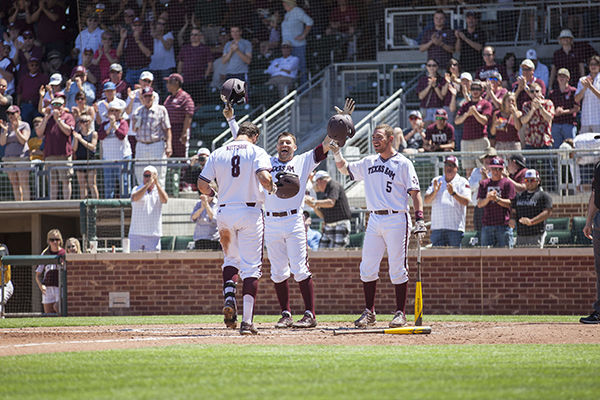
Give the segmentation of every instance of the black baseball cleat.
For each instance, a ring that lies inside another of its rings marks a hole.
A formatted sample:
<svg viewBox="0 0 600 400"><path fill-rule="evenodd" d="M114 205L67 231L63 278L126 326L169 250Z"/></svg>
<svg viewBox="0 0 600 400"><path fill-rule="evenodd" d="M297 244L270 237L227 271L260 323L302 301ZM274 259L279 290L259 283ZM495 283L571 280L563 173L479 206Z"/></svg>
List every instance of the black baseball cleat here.
<svg viewBox="0 0 600 400"><path fill-rule="evenodd" d="M258 330L256 329L252 323L248 323L242 321L240 325L240 335L256 335L258 334Z"/></svg>
<svg viewBox="0 0 600 400"><path fill-rule="evenodd" d="M314 316L313 316L312 312L308 311L306 311L303 317L292 325L295 328L312 328L317 326L317 322Z"/></svg>
<svg viewBox="0 0 600 400"><path fill-rule="evenodd" d="M600 312L595 311L587 317L580 318L580 323L587 324L600 324Z"/></svg>
<svg viewBox="0 0 600 400"><path fill-rule="evenodd" d="M232 299L228 299L225 303L223 310L224 318L224 322L227 328L234 329L237 327L237 313L235 301Z"/></svg>

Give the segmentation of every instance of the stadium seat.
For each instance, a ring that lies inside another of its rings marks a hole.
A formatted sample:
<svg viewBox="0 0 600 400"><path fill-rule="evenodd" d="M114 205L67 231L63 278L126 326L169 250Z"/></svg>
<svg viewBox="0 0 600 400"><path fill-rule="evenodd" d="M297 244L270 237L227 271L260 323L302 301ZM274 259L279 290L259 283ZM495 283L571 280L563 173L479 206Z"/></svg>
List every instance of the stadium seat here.
<svg viewBox="0 0 600 400"><path fill-rule="evenodd" d="M573 243L571 231L565 230L560 231L555 230L547 232L545 240L545 246L547 247L565 245L572 245Z"/></svg>
<svg viewBox="0 0 600 400"><path fill-rule="evenodd" d="M570 219L567 217L563 218L548 218L545 222L545 230L549 232L552 231L566 231L570 230Z"/></svg>
<svg viewBox="0 0 600 400"><path fill-rule="evenodd" d="M223 108L223 104L208 104L210 105L205 105L198 107L193 116L193 120L199 122L206 123L204 122L212 121L220 119L223 119L222 112Z"/></svg>
<svg viewBox="0 0 600 400"><path fill-rule="evenodd" d="M171 251L173 250L174 238L173 236L164 236L162 237L161 238L161 251Z"/></svg>
<svg viewBox="0 0 600 400"><path fill-rule="evenodd" d="M193 236L176 236L174 246L174 250L190 250L194 249L195 243L193 239Z"/></svg>
<svg viewBox="0 0 600 400"><path fill-rule="evenodd" d="M211 121L204 124L201 129L201 135L204 137L211 136L215 136L219 134L228 129L228 125L226 121L222 120L217 121Z"/></svg>
<svg viewBox="0 0 600 400"><path fill-rule="evenodd" d="M573 239L573 243L579 245L591 245L592 241L586 237L583 233L583 229L586 223L586 217L573 217L572 227L571 230L571 234Z"/></svg>
<svg viewBox="0 0 600 400"><path fill-rule="evenodd" d="M350 235L350 241L348 247L353 248L362 248L363 245L365 232L359 232L351 234Z"/></svg>
<svg viewBox="0 0 600 400"><path fill-rule="evenodd" d="M465 232L463 238L461 242L461 247L466 248L478 247L480 245L479 243L478 232L476 231L467 231L469 232Z"/></svg>

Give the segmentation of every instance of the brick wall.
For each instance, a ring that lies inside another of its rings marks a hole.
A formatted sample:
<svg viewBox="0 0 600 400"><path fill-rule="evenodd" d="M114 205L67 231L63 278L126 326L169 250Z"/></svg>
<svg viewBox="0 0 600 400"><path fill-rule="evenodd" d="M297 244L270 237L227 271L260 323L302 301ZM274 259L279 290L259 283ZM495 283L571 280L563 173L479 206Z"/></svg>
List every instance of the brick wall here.
<svg viewBox="0 0 600 400"><path fill-rule="evenodd" d="M565 249L514 249L510 251L499 249L423 250L422 272L425 314L588 314L595 299L595 276L592 250L588 248ZM68 311L71 316L124 314L135 315L166 314L219 314L222 307L222 283L220 271L221 260L220 253L179 252L158 254L100 254L68 255ZM312 252L310 261L315 283L316 313L360 313L364 307L362 287L358 273L360 251L338 251ZM272 283L269 277L269 263L265 259L256 308L256 314L279 314L279 309ZM376 310L381 313L390 313L394 311L393 289L387 273L387 260L383 259L376 301ZM130 292L130 309L109 309L109 292ZM296 314L302 313L303 305L297 284L291 280L290 285L292 311ZM412 313L414 294L414 267L411 271L407 311ZM409 265L416 265L412 249Z"/></svg>

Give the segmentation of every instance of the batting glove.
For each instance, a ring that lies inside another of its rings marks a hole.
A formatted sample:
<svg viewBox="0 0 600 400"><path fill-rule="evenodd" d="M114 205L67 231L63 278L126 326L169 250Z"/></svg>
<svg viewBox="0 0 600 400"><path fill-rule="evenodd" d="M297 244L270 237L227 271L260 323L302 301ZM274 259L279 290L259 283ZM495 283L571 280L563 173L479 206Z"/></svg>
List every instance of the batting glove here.
<svg viewBox="0 0 600 400"><path fill-rule="evenodd" d="M424 220L417 220L413 229L413 234L418 235L419 239L421 239L421 240L425 237L427 230Z"/></svg>

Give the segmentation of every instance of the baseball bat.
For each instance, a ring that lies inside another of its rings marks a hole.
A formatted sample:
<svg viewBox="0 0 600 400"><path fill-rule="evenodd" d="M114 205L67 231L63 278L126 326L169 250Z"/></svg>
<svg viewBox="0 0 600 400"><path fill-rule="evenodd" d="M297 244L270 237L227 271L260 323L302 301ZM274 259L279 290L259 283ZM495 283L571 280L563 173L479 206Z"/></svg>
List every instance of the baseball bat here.
<svg viewBox="0 0 600 400"><path fill-rule="evenodd" d="M335 335L352 334L399 334L403 335L418 334L430 334L432 330L430 326L423 326L421 327L404 327L394 328L372 329L352 329L334 330L333 333Z"/></svg>
<svg viewBox="0 0 600 400"><path fill-rule="evenodd" d="M421 241L419 236L417 233L417 276L415 298L415 326L422 326L423 302L422 294L421 275Z"/></svg>

